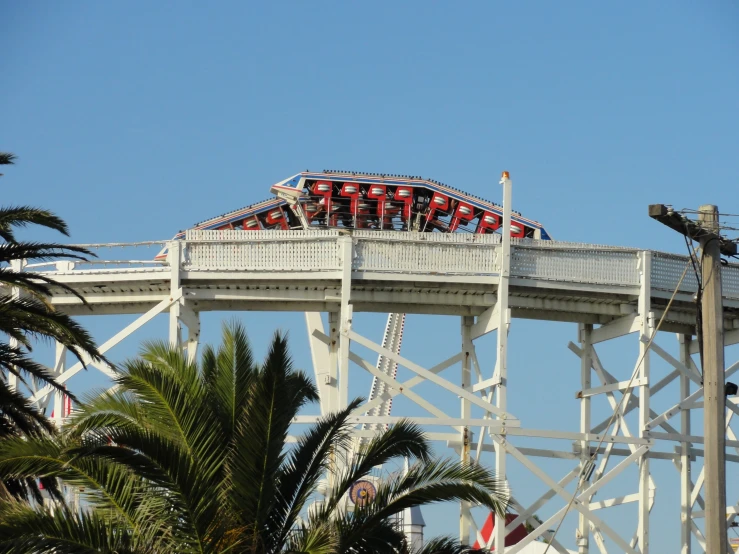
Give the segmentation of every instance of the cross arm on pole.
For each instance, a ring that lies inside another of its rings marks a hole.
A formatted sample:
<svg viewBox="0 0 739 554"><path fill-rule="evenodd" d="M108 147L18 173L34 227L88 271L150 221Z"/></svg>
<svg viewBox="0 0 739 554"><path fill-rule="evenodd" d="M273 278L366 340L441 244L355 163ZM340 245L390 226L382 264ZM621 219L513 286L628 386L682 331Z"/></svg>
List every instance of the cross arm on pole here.
<svg viewBox="0 0 739 554"><path fill-rule="evenodd" d="M649 216L679 233L684 235L693 240L709 239L710 238L718 238L721 254L728 256L733 256L737 254L737 244L722 237L696 222L687 218L682 214L674 211L672 207L662 204L653 204L649 206Z"/></svg>

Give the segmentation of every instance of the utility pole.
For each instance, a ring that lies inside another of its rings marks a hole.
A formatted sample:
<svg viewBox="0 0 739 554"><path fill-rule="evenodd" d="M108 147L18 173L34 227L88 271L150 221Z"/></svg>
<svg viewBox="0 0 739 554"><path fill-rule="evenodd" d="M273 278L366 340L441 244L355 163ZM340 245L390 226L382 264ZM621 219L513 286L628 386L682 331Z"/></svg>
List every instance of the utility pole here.
<svg viewBox="0 0 739 554"><path fill-rule="evenodd" d="M732 255L737 254L737 245L720 236L718 207L714 205L704 205L700 207L698 224L664 205L658 204L649 206L649 216L694 240L699 240L701 247L701 306L702 322L701 333L703 358L702 362L704 397L705 536L707 553L722 554L728 552L728 543L726 519L725 434L725 401L726 390L724 364L723 309L721 275L721 254Z"/></svg>
<svg viewBox="0 0 739 554"><path fill-rule="evenodd" d="M725 441L725 394L723 313L719 232L718 209L716 205L704 205L699 208L699 223L712 234L701 238L702 312L704 419L705 516L706 552L726 553L728 546L726 516Z"/></svg>

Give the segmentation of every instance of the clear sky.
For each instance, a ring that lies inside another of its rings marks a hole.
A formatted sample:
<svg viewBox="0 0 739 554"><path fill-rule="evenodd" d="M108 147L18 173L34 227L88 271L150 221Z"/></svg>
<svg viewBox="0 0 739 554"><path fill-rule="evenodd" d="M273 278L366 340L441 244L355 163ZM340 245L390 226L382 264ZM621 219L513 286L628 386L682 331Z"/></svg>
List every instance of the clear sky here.
<svg viewBox="0 0 739 554"><path fill-rule="evenodd" d="M198 221L268 197L270 184L303 170L330 168L422 175L499 202L499 171L510 170L514 181L514 209L543 223L554 239L683 251L679 236L647 218L647 204L661 201L683 209L714 202L728 213L739 213L739 5L729 0L620 2L272 2L0 2L0 149L17 153L18 166L4 171L2 204L28 203L52 208L69 222L75 242L119 242L165 239ZM540 391L511 402L531 427L576 429L579 363L565 348L577 335L573 325L523 322L511 330L513 384L540 383ZM459 321L451 318L412 317L404 354L428 366L454 350ZM662 463L670 478L660 481L652 521L655 552L677 551L676 471ZM310 366L301 315L243 315L257 345L277 326L290 328L300 365ZM457 531L456 510L442 507L426 512L431 534ZM102 340L117 330L119 322L85 320ZM205 340L215 340L221 314L206 316ZM377 338L381 317L367 317L357 323ZM523 472L513 492L536 498ZM162 320L135 338L164 337ZM112 352L115 360L136 352L135 341ZM562 542L574 546L572 524L563 527ZM628 356L614 373L627 374L635 360ZM83 388L96 380L89 372L76 381Z"/></svg>

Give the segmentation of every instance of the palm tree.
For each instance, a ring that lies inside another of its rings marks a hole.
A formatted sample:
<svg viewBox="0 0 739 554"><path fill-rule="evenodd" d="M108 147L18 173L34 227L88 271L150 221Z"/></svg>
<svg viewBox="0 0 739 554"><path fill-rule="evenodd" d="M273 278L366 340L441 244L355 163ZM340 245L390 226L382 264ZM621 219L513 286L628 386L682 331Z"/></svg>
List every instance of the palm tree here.
<svg viewBox="0 0 739 554"><path fill-rule="evenodd" d="M16 157L13 153L0 152L0 165L10 165L14 164ZM4 175L0 173L0 176Z"/></svg>
<svg viewBox="0 0 739 554"><path fill-rule="evenodd" d="M50 432L52 426L43 415L11 382L10 375L28 386L27 378L62 389L49 370L29 357L34 339L45 338L57 341L65 346L82 361L86 355L95 360L103 360L91 336L69 316L55 310L48 300L52 286L59 287L78 296L72 289L36 272L17 270L29 262L63 258L80 259L93 254L83 248L47 242L23 242L16 240L15 229L32 225L37 225L69 235L66 223L50 211L26 206L0 208L0 238L4 241L0 246L0 330L9 340L0 344L0 438ZM20 496L38 492L32 482L0 481L0 497L9 495ZM6 165L14 163L15 155L0 152L0 164ZM13 268L12 262L20 264Z"/></svg>
<svg viewBox="0 0 739 554"><path fill-rule="evenodd" d="M276 333L263 364L256 364L243 327L235 323L224 326L222 344L216 349L205 347L200 366L164 343L148 343L140 357L124 364L115 382L117 388L89 400L72 417L64 437L0 442L0 476L21 479L35 476L56 477L85 488L86 503L96 508L84 517L9 508L10 518L0 513L0 551L12 552L17 543L34 552L64 552L68 538L93 551L92 536L99 542L114 523L121 551L200 553L220 552L249 553L307 552L312 554L408 552L402 533L393 524L394 518L407 507L451 500L471 501L502 514L506 503L506 488L482 467L432 459L429 444L416 424L401 421L373 438L353 456L350 414L360 406L360 400L352 401L346 409L323 417L292 445L287 442L293 420L304 405L318 399L316 388L305 374L294 369L283 334ZM375 467L404 457L416 461L402 476L377 483L375 500L352 511L346 509L347 491ZM424 554L457 554L468 550L447 538L431 544ZM323 495L316 494L328 474L330 484Z"/></svg>

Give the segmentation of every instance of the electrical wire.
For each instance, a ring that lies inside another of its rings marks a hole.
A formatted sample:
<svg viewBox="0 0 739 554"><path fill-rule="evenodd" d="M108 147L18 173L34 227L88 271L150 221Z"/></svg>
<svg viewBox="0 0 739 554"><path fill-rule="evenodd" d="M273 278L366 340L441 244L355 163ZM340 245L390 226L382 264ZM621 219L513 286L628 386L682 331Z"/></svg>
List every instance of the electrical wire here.
<svg viewBox="0 0 739 554"><path fill-rule="evenodd" d="M575 490L570 499L564 513L549 542L543 554L547 554L549 548L556 537L582 485L585 481L585 470L594 464L598 453L615 419L621 411L621 407L626 396L625 392L621 397L619 402L613 412L607 426L602 433L600 440L589 460L587 464L583 464L578 476L578 483ZM644 358L649 351L656 336L677 294L691 264L690 261L686 266L659 321L646 346L636 366L637 370L643 362ZM630 389L633 381L638 373L635 368L625 390Z"/></svg>
<svg viewBox="0 0 739 554"><path fill-rule="evenodd" d="M698 343L700 363L701 384L703 381L703 356L702 313L702 293L703 295L702 265L699 269L699 262L698 255L693 244L695 240L690 234L690 228L686 223L685 228L685 233L683 234L690 259L695 275L697 283L696 304L696 338Z"/></svg>

